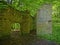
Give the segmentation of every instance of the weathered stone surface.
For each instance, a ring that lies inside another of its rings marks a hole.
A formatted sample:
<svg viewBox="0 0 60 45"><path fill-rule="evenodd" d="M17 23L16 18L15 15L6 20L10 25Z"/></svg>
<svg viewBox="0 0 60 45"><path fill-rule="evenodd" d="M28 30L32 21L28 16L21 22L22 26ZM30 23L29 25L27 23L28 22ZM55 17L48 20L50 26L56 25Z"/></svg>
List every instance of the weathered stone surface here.
<svg viewBox="0 0 60 45"><path fill-rule="evenodd" d="M44 34L42 35L47 34L52 34L52 5L48 4L44 4L41 8L42 9L39 9L37 16L37 35Z"/></svg>
<svg viewBox="0 0 60 45"><path fill-rule="evenodd" d="M29 33L31 29L32 21L32 19L28 12L24 11L22 11L22 12L17 10L13 8L8 6L8 8L2 9L0 11L0 30L5 34L10 34L12 28L11 27L12 24L15 23L19 23L21 27L21 30L20 28L21 32L19 33Z"/></svg>

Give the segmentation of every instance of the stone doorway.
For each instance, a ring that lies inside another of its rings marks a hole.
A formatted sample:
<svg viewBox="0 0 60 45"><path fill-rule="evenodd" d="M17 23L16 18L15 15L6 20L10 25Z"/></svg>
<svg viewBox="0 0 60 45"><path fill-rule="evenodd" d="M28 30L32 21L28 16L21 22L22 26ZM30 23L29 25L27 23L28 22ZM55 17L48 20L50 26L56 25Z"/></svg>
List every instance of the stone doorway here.
<svg viewBox="0 0 60 45"><path fill-rule="evenodd" d="M14 38L18 38L19 36L20 34L21 36L20 24L21 23L13 23L11 26L11 37Z"/></svg>

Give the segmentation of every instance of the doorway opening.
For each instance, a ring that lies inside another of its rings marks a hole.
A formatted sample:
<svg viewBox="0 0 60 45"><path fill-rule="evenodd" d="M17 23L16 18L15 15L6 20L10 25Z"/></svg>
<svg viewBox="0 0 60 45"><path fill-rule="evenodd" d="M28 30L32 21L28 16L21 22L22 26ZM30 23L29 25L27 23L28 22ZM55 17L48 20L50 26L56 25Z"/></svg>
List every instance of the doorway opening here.
<svg viewBox="0 0 60 45"><path fill-rule="evenodd" d="M20 23L13 23L11 26L11 31L20 31Z"/></svg>

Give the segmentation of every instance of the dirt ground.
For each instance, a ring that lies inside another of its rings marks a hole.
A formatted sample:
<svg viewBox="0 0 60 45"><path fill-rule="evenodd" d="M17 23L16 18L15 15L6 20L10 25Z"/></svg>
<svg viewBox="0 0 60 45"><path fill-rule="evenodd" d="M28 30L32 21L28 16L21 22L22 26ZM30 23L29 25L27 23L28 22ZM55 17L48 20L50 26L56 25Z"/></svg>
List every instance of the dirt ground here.
<svg viewBox="0 0 60 45"><path fill-rule="evenodd" d="M24 36L21 36L17 37L19 36L16 37L3 39L4 40L0 40L0 45L60 45L55 42L51 41L50 41L43 39L39 39L35 36L29 35L22 35Z"/></svg>

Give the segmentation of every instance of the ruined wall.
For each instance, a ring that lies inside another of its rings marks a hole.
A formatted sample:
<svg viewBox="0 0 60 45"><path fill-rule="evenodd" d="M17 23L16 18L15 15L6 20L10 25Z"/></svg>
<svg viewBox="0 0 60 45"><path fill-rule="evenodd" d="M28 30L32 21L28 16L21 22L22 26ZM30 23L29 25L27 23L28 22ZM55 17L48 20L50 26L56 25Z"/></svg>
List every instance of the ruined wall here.
<svg viewBox="0 0 60 45"><path fill-rule="evenodd" d="M33 29L30 29L33 27L31 27L33 22L32 18L29 14L29 11L26 10L23 14L22 17L22 22L21 27L22 27L24 28L20 29L24 31L21 33L25 34L26 32L29 33L31 32L29 31ZM25 14L26 14L26 15L25 16Z"/></svg>
<svg viewBox="0 0 60 45"><path fill-rule="evenodd" d="M21 27L21 33L29 33L31 29L32 21L32 19L30 15L29 16L29 12L25 11L21 11L23 12L13 9L15 8L12 8L8 6L9 7L1 10L0 11L0 30L2 34L10 34L11 30L11 24L16 23L20 23Z"/></svg>

